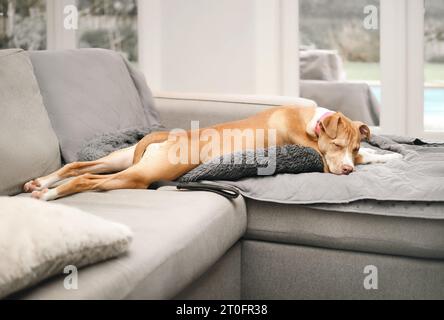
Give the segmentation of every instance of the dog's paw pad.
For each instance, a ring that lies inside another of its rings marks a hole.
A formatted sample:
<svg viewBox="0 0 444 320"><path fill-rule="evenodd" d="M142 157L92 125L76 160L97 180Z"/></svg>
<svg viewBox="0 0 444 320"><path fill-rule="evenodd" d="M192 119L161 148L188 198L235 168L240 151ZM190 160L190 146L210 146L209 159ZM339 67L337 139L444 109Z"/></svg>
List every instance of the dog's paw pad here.
<svg viewBox="0 0 444 320"><path fill-rule="evenodd" d="M41 184L37 181L39 180L32 180L24 185L23 190L27 193L31 193L35 191L39 191L41 188Z"/></svg>
<svg viewBox="0 0 444 320"><path fill-rule="evenodd" d="M46 196L49 191L49 189L43 189L45 190L37 191L33 191L32 194L32 198L40 200L48 200Z"/></svg>

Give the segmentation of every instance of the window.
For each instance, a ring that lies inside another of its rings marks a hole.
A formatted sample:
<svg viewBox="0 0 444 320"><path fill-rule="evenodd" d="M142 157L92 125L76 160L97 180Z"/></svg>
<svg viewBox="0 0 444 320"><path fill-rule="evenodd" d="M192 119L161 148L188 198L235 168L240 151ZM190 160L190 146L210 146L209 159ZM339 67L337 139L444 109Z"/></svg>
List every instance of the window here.
<svg viewBox="0 0 444 320"><path fill-rule="evenodd" d="M77 44L79 48L104 48L122 52L129 60L134 62L138 60L137 12L137 0L78 0L77 2L79 13L79 29L77 33Z"/></svg>
<svg viewBox="0 0 444 320"><path fill-rule="evenodd" d="M380 43L379 13L380 9L380 0L299 0L299 30L301 94L329 107L327 103L332 102L331 106L352 118L363 121L373 126L379 125L380 102L381 98ZM322 82L310 83L309 80L317 80ZM328 95L331 99L324 99Z"/></svg>
<svg viewBox="0 0 444 320"><path fill-rule="evenodd" d="M425 18L424 22L425 46L424 50L425 62L424 107L424 126L426 131L444 131L444 19L444 2L441 0L425 0Z"/></svg>
<svg viewBox="0 0 444 320"><path fill-rule="evenodd" d="M300 6L300 45L302 52L306 50L328 50L320 54L338 55L339 61L331 60L337 69L332 71L339 71L336 77L340 79L352 81L380 81L380 42L378 18L379 6L379 0L299 0ZM366 18L374 13L376 14L373 21L368 20L366 25Z"/></svg>
<svg viewBox="0 0 444 320"><path fill-rule="evenodd" d="M46 0L0 0L0 49L11 48L22 48L28 50L40 50L46 48Z"/></svg>

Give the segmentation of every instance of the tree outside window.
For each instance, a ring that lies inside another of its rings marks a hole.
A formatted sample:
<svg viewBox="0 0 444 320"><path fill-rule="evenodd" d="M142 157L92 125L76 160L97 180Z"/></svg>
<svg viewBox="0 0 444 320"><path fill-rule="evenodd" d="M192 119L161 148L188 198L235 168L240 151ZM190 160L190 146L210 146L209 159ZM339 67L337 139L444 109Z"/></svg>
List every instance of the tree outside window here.
<svg viewBox="0 0 444 320"><path fill-rule="evenodd" d="M100 48L109 49L123 53L129 60L134 62L138 60L137 31L137 0L78 0L79 17L78 46L81 48Z"/></svg>
<svg viewBox="0 0 444 320"><path fill-rule="evenodd" d="M46 0L0 0L0 49L11 48L22 48L26 50L41 50L46 48Z"/></svg>

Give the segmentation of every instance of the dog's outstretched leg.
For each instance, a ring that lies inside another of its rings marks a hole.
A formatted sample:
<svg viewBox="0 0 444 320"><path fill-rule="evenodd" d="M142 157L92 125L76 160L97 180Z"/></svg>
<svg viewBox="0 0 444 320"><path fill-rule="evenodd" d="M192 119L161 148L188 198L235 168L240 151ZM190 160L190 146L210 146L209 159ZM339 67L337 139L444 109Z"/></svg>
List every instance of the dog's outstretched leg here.
<svg viewBox="0 0 444 320"><path fill-rule="evenodd" d="M99 160L91 162L77 162L69 164L57 171L47 176L36 179L29 182L24 185L24 191L30 193L36 191L42 191L47 189L59 182L66 179L79 176L86 174L98 174L119 172L132 166L134 156L135 146L133 147L117 151Z"/></svg>
<svg viewBox="0 0 444 320"><path fill-rule="evenodd" d="M84 174L54 189L48 189L38 190L33 192L33 197L39 199L49 201L86 191L106 191L122 189L146 189L153 183L162 180L166 180L173 181L197 166L199 164L177 163L170 161L169 156L169 149L174 143L172 144L164 144L151 151L146 153L139 163L121 172L109 175L102 175Z"/></svg>
<svg viewBox="0 0 444 320"><path fill-rule="evenodd" d="M79 176L72 180L54 189L45 189L38 191L34 191L32 194L33 198L48 201L56 200L56 199L82 192L91 191L105 191L121 189L146 189L149 185L150 182L144 178L140 167L135 166L118 173L109 175L100 175L86 174Z"/></svg>

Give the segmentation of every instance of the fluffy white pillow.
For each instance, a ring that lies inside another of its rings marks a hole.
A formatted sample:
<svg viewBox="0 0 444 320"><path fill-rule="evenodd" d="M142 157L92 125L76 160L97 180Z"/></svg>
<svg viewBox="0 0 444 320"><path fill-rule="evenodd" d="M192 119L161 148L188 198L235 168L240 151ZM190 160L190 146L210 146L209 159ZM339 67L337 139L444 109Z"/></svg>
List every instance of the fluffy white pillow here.
<svg viewBox="0 0 444 320"><path fill-rule="evenodd" d="M132 237L132 231L126 226L108 221L77 209L52 203L48 203L26 198L14 198L0 197L0 299L57 274L61 274L66 266L73 265L79 268L121 255L128 250Z"/></svg>

